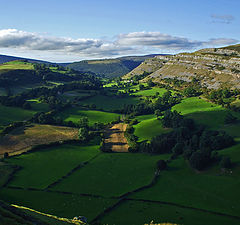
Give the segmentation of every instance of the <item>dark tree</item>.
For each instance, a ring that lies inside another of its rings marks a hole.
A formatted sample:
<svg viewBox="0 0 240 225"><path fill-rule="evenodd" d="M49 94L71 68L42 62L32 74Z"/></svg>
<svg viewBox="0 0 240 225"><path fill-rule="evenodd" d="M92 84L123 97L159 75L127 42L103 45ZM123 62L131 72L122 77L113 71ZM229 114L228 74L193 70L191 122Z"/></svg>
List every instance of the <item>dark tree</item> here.
<svg viewBox="0 0 240 225"><path fill-rule="evenodd" d="M230 158L228 157L223 157L220 162L220 163L221 168L231 168L232 167L232 163Z"/></svg>
<svg viewBox="0 0 240 225"><path fill-rule="evenodd" d="M157 163L157 168L160 170L165 170L167 166L167 164L165 160L159 160Z"/></svg>

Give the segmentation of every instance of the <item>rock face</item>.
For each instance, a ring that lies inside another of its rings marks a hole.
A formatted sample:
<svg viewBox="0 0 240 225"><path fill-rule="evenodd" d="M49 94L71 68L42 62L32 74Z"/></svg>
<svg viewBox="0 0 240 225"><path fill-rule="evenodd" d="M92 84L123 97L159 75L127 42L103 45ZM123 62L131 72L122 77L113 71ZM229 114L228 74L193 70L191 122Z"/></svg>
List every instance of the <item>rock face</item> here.
<svg viewBox="0 0 240 225"><path fill-rule="evenodd" d="M159 82L165 78L175 78L186 81L191 81L195 77L200 80L201 84L209 88L230 87L240 88L240 53L238 47L228 46L230 47L216 49L212 48L199 50L193 53L182 53L174 55L158 56L147 60L142 63L136 68L126 75L125 74L124 78L130 78L136 75L142 75L145 71L151 74L144 79L148 79L152 78L154 82Z"/></svg>

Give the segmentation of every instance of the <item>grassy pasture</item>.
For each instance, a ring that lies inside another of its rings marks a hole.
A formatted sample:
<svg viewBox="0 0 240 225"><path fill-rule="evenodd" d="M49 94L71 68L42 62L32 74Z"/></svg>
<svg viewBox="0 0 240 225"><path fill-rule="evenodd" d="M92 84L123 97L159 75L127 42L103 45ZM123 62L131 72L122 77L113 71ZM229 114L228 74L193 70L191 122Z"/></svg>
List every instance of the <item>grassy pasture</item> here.
<svg viewBox="0 0 240 225"><path fill-rule="evenodd" d="M131 225L150 224L151 220L153 223L151 224L168 225L180 224L189 225L201 225L205 224L218 225L224 225L229 224L235 225L239 223L239 220L226 217L203 212L190 209L182 208L175 206L156 203L148 202L130 201L126 201L119 206L110 213L103 217L101 221L102 224Z"/></svg>
<svg viewBox="0 0 240 225"><path fill-rule="evenodd" d="M8 62L0 65L0 71L9 70L33 70L33 64L25 62L17 61L10 61L12 62Z"/></svg>
<svg viewBox="0 0 240 225"><path fill-rule="evenodd" d="M11 155L14 155L19 154L30 149L34 146L42 144L47 144L58 141L69 140L77 139L78 137L78 129L74 128L58 126L46 125L40 125L36 124L34 125L30 125L25 127L21 127L16 129L8 134L4 136L0 137L0 155L5 153L3 152L7 152Z"/></svg>
<svg viewBox="0 0 240 225"><path fill-rule="evenodd" d="M224 119L227 113L230 112L239 119L240 119L240 113L234 112L220 106L213 103L211 103L197 97L191 97L193 98L189 98L185 99L180 103L172 107L172 110L175 110L186 116L195 120L195 122L206 125L208 128L212 129L223 130L234 137L239 137L240 135L240 124L238 123L226 125L224 123Z"/></svg>
<svg viewBox="0 0 240 225"><path fill-rule="evenodd" d="M159 135L163 133L169 132L172 129L167 128L163 128L162 124L160 120L157 120L155 115L144 115L142 116L137 116L136 119L140 122L132 127L136 128L135 129L134 134L138 137L139 137L138 141L150 140L155 136Z"/></svg>
<svg viewBox="0 0 240 225"><path fill-rule="evenodd" d="M140 102L139 98L133 97L129 97L121 98L105 96L101 95L97 95L97 96L92 97L85 100L80 101L81 104L95 104L97 108L98 109L102 109L108 111L120 109L125 105L130 104L135 104L139 102Z"/></svg>
<svg viewBox="0 0 240 225"><path fill-rule="evenodd" d="M56 146L58 147L52 147L38 151L26 154L7 159L7 163L8 162L13 165L18 165L23 168L15 174L14 178L10 184L10 186L14 186L26 188L29 187L44 189L50 184L57 180L64 175L65 175L78 165L86 161L99 154L98 145L94 145L82 146L66 144L67 145Z"/></svg>
<svg viewBox="0 0 240 225"><path fill-rule="evenodd" d="M58 115L66 121L73 121L74 123L78 123L79 119L82 117L88 117L89 123L91 125L92 125L97 122L108 123L113 121L117 119L119 115L120 114L105 112L93 110L82 110L81 108L77 108L77 107L75 108L68 108L62 112Z"/></svg>
<svg viewBox="0 0 240 225"><path fill-rule="evenodd" d="M160 159L167 159L170 155L163 155L153 156L144 154L114 153L110 153L108 154L102 154L92 161L87 165L85 167L78 170L60 183L53 187L53 190L64 191L69 191L75 193L84 193L100 195L107 196L118 196L142 186L148 184L153 177L154 171L156 167L156 162Z"/></svg>
<svg viewBox="0 0 240 225"><path fill-rule="evenodd" d="M14 170L15 170L13 166L10 165L3 162L0 162L0 187L2 187L7 181L12 172L14 172Z"/></svg>
<svg viewBox="0 0 240 225"><path fill-rule="evenodd" d="M3 188L5 189L0 189L0 193L1 199L10 203L22 206L28 207L35 210L53 215L55 215L59 217L72 218L75 216L79 216L83 215L87 217L88 221L92 219L96 216L106 208L113 204L114 204L115 200L112 200L100 198L87 197L83 196L66 194L46 192L47 191L36 191L22 190Z"/></svg>
<svg viewBox="0 0 240 225"><path fill-rule="evenodd" d="M36 112L32 110L25 110L21 108L14 107L10 107L4 106L0 104L0 126L8 125L10 123L17 121L21 121L29 119L33 116Z"/></svg>
<svg viewBox="0 0 240 225"><path fill-rule="evenodd" d="M199 173L195 173L186 163L182 158L178 159L173 161L169 165L169 169L162 172L155 186L149 189L140 192L133 195L134 198L164 201L172 203L176 203L185 206L199 208L232 215L239 215L240 205L239 206L240 198L240 192L239 187L240 183L238 174L234 170L232 175L228 174L222 174L219 169L216 174L208 173L207 171Z"/></svg>
<svg viewBox="0 0 240 225"><path fill-rule="evenodd" d="M159 95L160 96L161 96L168 91L164 88L161 88L156 87L146 90L141 90L135 93L134 94L134 95L145 96L154 96L158 91Z"/></svg>

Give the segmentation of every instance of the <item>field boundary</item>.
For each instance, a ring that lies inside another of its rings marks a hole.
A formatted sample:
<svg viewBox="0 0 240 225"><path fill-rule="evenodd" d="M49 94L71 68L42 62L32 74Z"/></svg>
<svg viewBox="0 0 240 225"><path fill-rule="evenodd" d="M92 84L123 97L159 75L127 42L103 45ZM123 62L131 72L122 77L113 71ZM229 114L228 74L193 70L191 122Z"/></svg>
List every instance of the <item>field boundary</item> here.
<svg viewBox="0 0 240 225"><path fill-rule="evenodd" d="M55 186L61 182L65 179L67 178L75 172L80 169L86 166L87 165L93 160L98 157L101 153L99 153L90 159L79 164L79 165L75 167L71 170L65 175L64 175L60 178L54 182L48 185L45 189L47 189L51 188Z"/></svg>

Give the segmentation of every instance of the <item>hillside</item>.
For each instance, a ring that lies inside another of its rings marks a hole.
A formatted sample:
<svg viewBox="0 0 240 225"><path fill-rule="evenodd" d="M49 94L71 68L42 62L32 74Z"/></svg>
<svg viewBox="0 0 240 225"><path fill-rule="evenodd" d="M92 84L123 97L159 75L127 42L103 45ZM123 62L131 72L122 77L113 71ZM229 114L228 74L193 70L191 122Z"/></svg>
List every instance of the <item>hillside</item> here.
<svg viewBox="0 0 240 225"><path fill-rule="evenodd" d="M157 55L147 55L145 56L131 56L123 57L112 59L90 60L83 60L83 61L66 64L63 64L63 65L76 70L81 71L89 71L94 73L100 76L109 77L109 78L114 77L121 76L129 72L139 65L145 60L149 58L152 58Z"/></svg>
<svg viewBox="0 0 240 225"><path fill-rule="evenodd" d="M128 78L132 77L136 75L142 75L145 71L150 74L145 79L153 78L154 81L159 82L163 79L168 78L175 78L189 82L194 78L194 77L200 81L202 85L207 87L216 89L222 87L233 87L240 88L240 53L239 51L240 45L235 45L222 48L214 48L204 49L197 51L193 53L182 53L174 55L161 56L157 56L146 60L133 70L127 74L124 78Z"/></svg>
<svg viewBox="0 0 240 225"><path fill-rule="evenodd" d="M0 55L0 64L12 61L19 60L26 60L31 63L40 63L51 64L55 64L50 62L40 60L25 58L12 56L4 55Z"/></svg>

